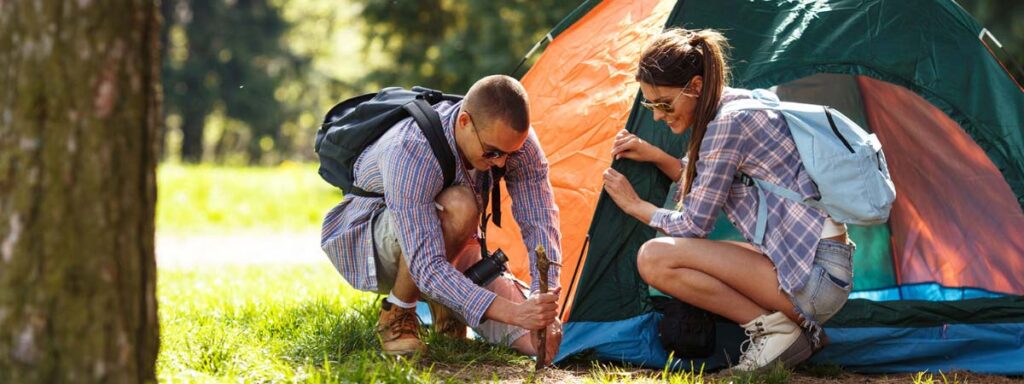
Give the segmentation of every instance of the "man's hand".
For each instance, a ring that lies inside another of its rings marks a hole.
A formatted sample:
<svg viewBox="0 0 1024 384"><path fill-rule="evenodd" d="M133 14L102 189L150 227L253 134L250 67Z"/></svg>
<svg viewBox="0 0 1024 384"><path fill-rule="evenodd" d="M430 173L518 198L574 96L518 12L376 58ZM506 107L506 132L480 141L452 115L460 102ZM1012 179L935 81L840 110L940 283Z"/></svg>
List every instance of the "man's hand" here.
<svg viewBox="0 0 1024 384"><path fill-rule="evenodd" d="M539 330L553 323L557 316L558 302L558 297L556 293L534 293L524 302L516 306L516 315L513 324L529 330Z"/></svg>
<svg viewBox="0 0 1024 384"><path fill-rule="evenodd" d="M557 318L551 325L547 327L546 346L546 360L543 365L549 366L558 352L562 338L562 324ZM532 345L536 351L539 347L539 332L530 332Z"/></svg>

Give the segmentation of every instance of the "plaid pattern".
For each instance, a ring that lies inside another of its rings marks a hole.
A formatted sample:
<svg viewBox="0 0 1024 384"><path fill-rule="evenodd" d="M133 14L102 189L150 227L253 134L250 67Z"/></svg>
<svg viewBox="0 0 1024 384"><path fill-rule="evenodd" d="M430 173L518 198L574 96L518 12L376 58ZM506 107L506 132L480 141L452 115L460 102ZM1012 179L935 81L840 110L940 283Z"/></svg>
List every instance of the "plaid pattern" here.
<svg viewBox="0 0 1024 384"><path fill-rule="evenodd" d="M388 209L393 215L400 243L414 281L423 294L458 312L473 327L477 327L496 295L476 285L450 265L446 259L441 229L434 202L443 187L442 172L425 137L410 117L400 122L366 150L356 162L356 185L367 191L383 192L384 199L348 196L328 213L323 221L321 247L341 274L354 288L375 292L377 285L372 228L372 221L382 210ZM560 234L558 230L558 214L548 176L548 163L532 129L529 138L520 150L510 155L506 163L506 186L512 201L512 214L521 228L527 249L534 249L537 243L543 244L550 259L556 263L561 261ZM439 113L453 153L457 153L453 132L454 123L462 103L442 102L434 107ZM478 203L482 202L480 188L487 175L467 169L457 155L457 167L455 183L469 186L477 192ZM532 288L536 292L539 283L535 266L535 254L531 251L529 255L531 268ZM550 268L549 275L552 289L558 285L560 268Z"/></svg>
<svg viewBox="0 0 1024 384"><path fill-rule="evenodd" d="M653 216L650 225L674 237L705 238L714 226L718 210L723 209L729 219L747 240L752 242L756 221L758 201L756 188L739 183L734 177L738 171L796 191L804 197L819 198L818 189L805 171L784 117L773 111L739 111L715 118L710 124L700 147L696 179L681 211L659 209ZM799 290L809 277L826 213L766 192L768 215L764 243L760 248L773 262L778 272L780 287L789 294ZM750 91L726 88L720 106L737 99L750 97Z"/></svg>

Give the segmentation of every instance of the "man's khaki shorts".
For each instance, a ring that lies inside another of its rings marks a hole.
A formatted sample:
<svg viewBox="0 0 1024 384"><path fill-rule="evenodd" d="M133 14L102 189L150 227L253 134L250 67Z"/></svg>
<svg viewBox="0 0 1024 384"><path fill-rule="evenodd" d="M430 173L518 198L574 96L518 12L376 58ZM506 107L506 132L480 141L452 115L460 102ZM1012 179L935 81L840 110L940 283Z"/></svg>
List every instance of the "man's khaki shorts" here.
<svg viewBox="0 0 1024 384"><path fill-rule="evenodd" d="M375 262L378 293L383 294L388 294L394 285L398 270L399 260L402 253L393 216L387 208L375 217L372 228L374 245L376 253ZM490 343L509 346L516 340L527 334L528 330L509 324L488 319L473 330ZM490 283L485 288L515 303L524 302L529 288L510 274L506 273ZM467 251L452 263L460 272L464 271L480 259L478 247L470 247L477 252ZM461 314L451 311L457 316L461 318Z"/></svg>

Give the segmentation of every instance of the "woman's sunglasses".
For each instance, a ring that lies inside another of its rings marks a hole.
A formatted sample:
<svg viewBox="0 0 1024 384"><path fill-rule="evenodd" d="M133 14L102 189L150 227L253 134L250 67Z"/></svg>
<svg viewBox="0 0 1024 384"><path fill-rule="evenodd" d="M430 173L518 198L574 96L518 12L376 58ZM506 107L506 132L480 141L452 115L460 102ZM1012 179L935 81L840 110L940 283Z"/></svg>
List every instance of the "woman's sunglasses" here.
<svg viewBox="0 0 1024 384"><path fill-rule="evenodd" d="M679 97L685 94L686 95L691 97L695 97L695 95L685 93L685 88L677 94L677 95L672 101L668 103L662 102L652 102L648 100L641 97L640 104L645 108L652 111L658 110L664 113L674 113L675 109L674 110L673 104L677 101Z"/></svg>

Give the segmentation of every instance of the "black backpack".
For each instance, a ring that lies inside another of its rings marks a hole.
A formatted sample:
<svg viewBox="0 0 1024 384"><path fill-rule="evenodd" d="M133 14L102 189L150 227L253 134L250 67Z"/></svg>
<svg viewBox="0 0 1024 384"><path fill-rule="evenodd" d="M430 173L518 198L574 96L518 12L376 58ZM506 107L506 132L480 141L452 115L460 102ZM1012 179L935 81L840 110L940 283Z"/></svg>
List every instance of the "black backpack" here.
<svg viewBox="0 0 1024 384"><path fill-rule="evenodd" d="M716 341L716 323L718 316L702 309L674 298L657 296L653 296L651 299L655 309L662 313L663 317L658 324L658 336L663 346L667 352L673 352L676 358L707 358L713 354Z"/></svg>
<svg viewBox="0 0 1024 384"><path fill-rule="evenodd" d="M401 120L411 116L426 137L437 160L441 167L444 178L444 186L449 187L454 183L456 162L445 136L439 115L431 106L442 101L460 102L463 96L444 94L439 91L416 86L409 90L397 87L388 87L377 93L363 95L340 102L327 113L315 139L315 150L320 160L319 173L324 180L349 194L368 197L383 197L378 193L366 191L354 185L354 170L356 161L365 149Z"/></svg>

